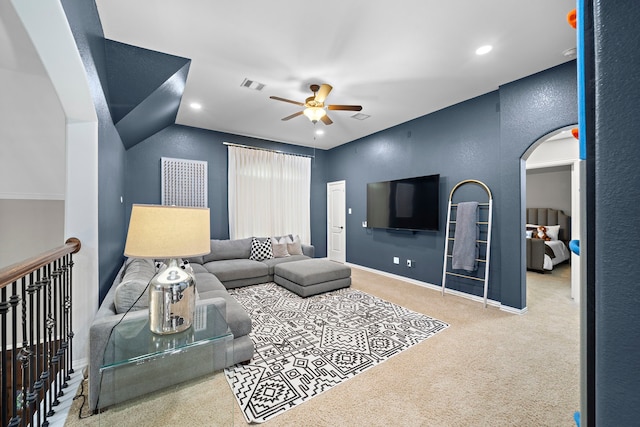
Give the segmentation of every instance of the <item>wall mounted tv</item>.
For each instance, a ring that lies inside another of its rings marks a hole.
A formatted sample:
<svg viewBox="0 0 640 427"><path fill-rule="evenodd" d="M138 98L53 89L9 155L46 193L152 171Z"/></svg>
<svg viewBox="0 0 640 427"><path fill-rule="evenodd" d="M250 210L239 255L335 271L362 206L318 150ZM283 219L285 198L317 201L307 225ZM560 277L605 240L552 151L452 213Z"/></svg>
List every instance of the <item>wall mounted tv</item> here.
<svg viewBox="0 0 640 427"><path fill-rule="evenodd" d="M371 228L378 228L402 230L439 230L439 174L381 182L367 183L367 226Z"/></svg>

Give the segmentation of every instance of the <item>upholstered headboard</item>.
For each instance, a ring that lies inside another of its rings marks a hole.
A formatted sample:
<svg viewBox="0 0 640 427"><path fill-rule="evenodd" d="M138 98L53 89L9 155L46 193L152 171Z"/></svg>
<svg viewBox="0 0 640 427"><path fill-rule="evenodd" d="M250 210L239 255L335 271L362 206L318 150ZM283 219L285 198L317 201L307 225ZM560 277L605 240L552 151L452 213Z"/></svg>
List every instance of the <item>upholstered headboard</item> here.
<svg viewBox="0 0 640 427"><path fill-rule="evenodd" d="M563 241L567 241L571 240L571 217L567 215L562 211L550 208L526 208L526 224L547 225L560 225L560 229L558 239Z"/></svg>

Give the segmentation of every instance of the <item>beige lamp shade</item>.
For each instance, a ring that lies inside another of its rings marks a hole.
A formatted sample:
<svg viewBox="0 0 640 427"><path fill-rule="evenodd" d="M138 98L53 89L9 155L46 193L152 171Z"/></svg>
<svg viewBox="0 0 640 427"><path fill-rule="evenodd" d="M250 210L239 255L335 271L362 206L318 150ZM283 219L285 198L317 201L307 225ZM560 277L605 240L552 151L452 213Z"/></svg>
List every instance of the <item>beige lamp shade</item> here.
<svg viewBox="0 0 640 427"><path fill-rule="evenodd" d="M210 253L210 212L208 208L184 207L170 206L133 204L124 253L127 257L154 259L191 257L204 255Z"/></svg>

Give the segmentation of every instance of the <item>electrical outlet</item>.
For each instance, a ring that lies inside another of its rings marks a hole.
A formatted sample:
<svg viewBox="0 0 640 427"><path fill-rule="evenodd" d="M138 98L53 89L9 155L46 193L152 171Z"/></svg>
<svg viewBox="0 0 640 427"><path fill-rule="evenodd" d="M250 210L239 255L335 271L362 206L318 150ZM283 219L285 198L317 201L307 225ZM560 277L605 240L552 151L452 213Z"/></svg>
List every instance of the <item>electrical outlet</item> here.
<svg viewBox="0 0 640 427"><path fill-rule="evenodd" d="M409 259L407 259L407 267L412 268L413 266L413 261Z"/></svg>
<svg viewBox="0 0 640 427"><path fill-rule="evenodd" d="M395 264L399 264L399 257L393 257L393 263Z"/></svg>

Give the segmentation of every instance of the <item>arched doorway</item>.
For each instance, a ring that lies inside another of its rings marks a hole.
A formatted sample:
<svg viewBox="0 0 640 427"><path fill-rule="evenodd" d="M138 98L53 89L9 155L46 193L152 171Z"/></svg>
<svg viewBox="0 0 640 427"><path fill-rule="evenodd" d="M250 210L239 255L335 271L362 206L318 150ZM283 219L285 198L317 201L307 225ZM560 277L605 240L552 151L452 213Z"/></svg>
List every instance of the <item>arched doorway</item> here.
<svg viewBox="0 0 640 427"><path fill-rule="evenodd" d="M523 180L522 191L523 207L548 207L565 211L571 215L571 239L578 239L581 215L580 208L580 177L578 141L572 136L571 131L577 125L569 125L551 132L536 140L523 154L521 163ZM567 176L568 182L562 182L557 185L568 187L568 200L549 200L549 206L542 205L539 201L545 198L532 196L528 199L536 206L528 206L527 199L527 171L539 171L544 172L554 170L555 174L548 173L545 178L547 187L552 176ZM571 298L578 304L580 296L580 259L576 254L571 254ZM566 175L557 173L559 171L567 171ZM525 263L522 268L527 268Z"/></svg>

